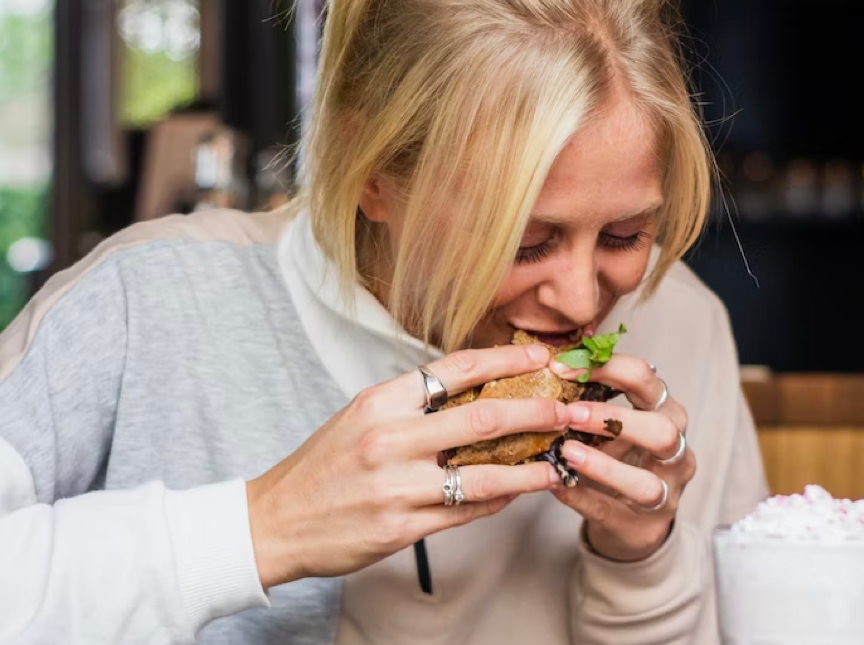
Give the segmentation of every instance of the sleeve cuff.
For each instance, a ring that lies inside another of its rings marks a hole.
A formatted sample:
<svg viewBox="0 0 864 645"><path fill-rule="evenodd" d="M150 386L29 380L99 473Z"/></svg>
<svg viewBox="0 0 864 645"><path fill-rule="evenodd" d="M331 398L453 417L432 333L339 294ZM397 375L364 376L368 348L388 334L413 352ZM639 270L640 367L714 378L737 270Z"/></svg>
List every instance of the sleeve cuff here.
<svg viewBox="0 0 864 645"><path fill-rule="evenodd" d="M165 504L169 530L173 547L180 593L195 634L211 620L255 607L270 607L269 600L261 585L255 561L248 515L246 484L241 478L230 481L207 485L181 491L166 491Z"/></svg>
<svg viewBox="0 0 864 645"><path fill-rule="evenodd" d="M631 616L648 612L687 593L704 574L699 537L689 526L679 521L674 527L665 543L651 557L635 562L619 562L607 559L593 552L586 540L584 530L580 531L580 545L582 589L586 600L598 603L602 612L608 615Z"/></svg>

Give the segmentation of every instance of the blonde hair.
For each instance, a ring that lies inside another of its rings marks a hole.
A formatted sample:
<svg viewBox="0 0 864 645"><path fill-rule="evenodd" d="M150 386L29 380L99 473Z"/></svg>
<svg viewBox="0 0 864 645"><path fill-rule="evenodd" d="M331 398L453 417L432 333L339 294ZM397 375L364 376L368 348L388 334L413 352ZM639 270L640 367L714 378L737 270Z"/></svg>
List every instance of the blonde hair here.
<svg viewBox="0 0 864 645"><path fill-rule="evenodd" d="M658 219L659 262L648 279L647 294L653 290L668 268L696 242L706 220L711 188L711 163L700 120L689 95L672 26L670 6L661 0L331 0L327 10L315 104L304 152L304 171L290 211L309 208L317 241L339 270L349 298L356 280L369 286L384 226L371 223L357 209L365 183L372 177L384 178L397 188L402 212L388 305L401 325L429 341L434 332L445 352L462 346L488 309L515 255L532 208L551 166L566 142L599 109L616 84L622 85L655 126L665 163L664 204Z"/></svg>

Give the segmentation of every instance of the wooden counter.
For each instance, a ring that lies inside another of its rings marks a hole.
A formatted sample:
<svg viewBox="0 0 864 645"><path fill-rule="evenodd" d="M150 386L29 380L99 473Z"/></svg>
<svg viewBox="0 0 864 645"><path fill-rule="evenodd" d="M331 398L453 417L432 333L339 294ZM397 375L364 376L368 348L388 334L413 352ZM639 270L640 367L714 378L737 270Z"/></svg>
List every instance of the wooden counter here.
<svg viewBox="0 0 864 645"><path fill-rule="evenodd" d="M864 498L864 387L864 375L802 374L781 374L762 380L741 380L756 422L767 475L773 494L800 493L806 483L820 484L837 497Z"/></svg>

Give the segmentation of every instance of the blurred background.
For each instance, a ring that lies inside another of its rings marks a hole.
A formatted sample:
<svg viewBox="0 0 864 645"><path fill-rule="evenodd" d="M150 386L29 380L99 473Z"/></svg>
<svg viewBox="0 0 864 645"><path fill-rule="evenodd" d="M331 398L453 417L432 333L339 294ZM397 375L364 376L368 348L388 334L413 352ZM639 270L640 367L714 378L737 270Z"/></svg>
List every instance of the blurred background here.
<svg viewBox="0 0 864 645"><path fill-rule="evenodd" d="M282 203L293 176L279 156L299 140L314 81L321 1L299 0L292 15L281 0L0 0L0 330L7 326L34 291L55 272L73 264L107 236L136 221L219 206L254 210ZM723 179L707 235L685 260L727 304L738 343L743 383L757 422L773 492L794 492L815 481L839 496L864 497L864 470L857 467L864 454L864 345L853 338L864 317L857 303L864 281L857 259L864 236L864 126L851 96L859 78L859 31L864 14L861 0L683 0L682 12L689 35L685 45Z"/></svg>

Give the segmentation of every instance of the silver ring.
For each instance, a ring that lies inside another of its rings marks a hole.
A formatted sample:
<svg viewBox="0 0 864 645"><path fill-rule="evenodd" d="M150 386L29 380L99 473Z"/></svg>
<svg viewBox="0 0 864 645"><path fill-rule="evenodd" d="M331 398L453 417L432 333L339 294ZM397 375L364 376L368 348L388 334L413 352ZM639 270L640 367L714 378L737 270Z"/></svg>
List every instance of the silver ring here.
<svg viewBox="0 0 864 645"><path fill-rule="evenodd" d="M445 482L442 488L444 495L444 506L459 506L464 500L464 494L462 490L462 482L461 473L458 466L445 466Z"/></svg>
<svg viewBox="0 0 864 645"><path fill-rule="evenodd" d="M652 372L656 374L657 373L657 369L656 365L652 364L649 364L649 367Z"/></svg>
<svg viewBox="0 0 864 645"><path fill-rule="evenodd" d="M669 492L669 487L665 480L660 479L661 484L662 488L662 492L660 501L652 507L645 507L639 506L639 509L644 512L655 512L661 510L666 504L668 500Z"/></svg>
<svg viewBox="0 0 864 645"><path fill-rule="evenodd" d="M667 466L673 465L682 460L687 448L687 444L685 434L679 431L679 443L677 451L674 456L668 459L660 459L655 457L660 465Z"/></svg>
<svg viewBox="0 0 864 645"><path fill-rule="evenodd" d="M436 376L425 366L419 366L419 370L423 377L423 382L426 400L425 412L429 413L437 411L447 403L448 399L448 394L446 388L440 379Z"/></svg>
<svg viewBox="0 0 864 645"><path fill-rule="evenodd" d="M662 378L658 377L663 387L663 390L658 400L652 408L644 408L641 410L646 411L655 412L667 401L669 393L668 388L666 382Z"/></svg>

